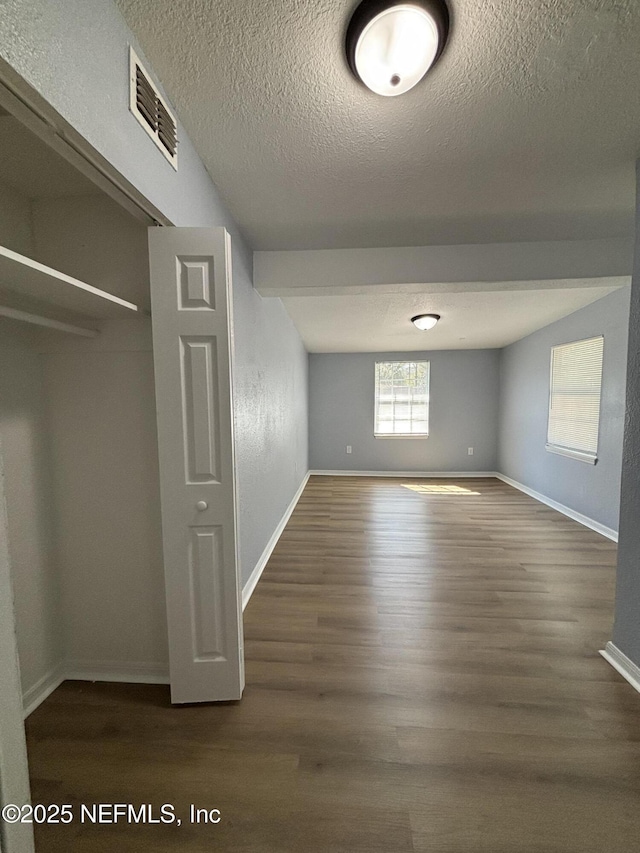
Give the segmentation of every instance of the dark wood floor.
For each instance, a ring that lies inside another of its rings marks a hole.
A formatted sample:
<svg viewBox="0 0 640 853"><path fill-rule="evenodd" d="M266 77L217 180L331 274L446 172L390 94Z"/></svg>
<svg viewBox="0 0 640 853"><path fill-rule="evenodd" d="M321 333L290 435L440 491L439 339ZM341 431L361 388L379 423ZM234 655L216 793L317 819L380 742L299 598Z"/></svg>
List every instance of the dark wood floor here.
<svg viewBox="0 0 640 853"><path fill-rule="evenodd" d="M241 704L170 709L167 687L65 683L32 715L27 724L34 801L172 803L184 817L190 803L222 811L218 826L144 827L78 826L37 828L38 853L100 851L261 851L277 853L404 853L632 853L640 845L640 697L597 653L610 637L613 608L615 545L494 479L443 481L314 477L309 483L275 551L245 614L247 689Z"/></svg>

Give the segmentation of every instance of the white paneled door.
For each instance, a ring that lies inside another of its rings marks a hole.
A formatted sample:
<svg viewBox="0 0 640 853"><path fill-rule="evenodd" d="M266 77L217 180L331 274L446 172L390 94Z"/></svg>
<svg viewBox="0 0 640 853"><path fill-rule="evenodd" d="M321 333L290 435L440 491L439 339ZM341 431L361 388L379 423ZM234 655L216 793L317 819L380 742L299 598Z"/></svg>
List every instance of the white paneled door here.
<svg viewBox="0 0 640 853"><path fill-rule="evenodd" d="M244 685L242 617L236 538L236 507L231 370L233 357L230 237L224 229L159 227L149 229L153 337L160 471L165 578L169 636L171 695L174 703L201 702L240 699Z"/></svg>

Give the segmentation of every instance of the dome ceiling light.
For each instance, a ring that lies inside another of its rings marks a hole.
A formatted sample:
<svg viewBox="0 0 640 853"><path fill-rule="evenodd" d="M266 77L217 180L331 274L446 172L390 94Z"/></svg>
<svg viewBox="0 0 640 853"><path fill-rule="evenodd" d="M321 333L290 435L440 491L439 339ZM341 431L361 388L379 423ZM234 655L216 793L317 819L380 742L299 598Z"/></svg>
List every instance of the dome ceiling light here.
<svg viewBox="0 0 640 853"><path fill-rule="evenodd" d="M411 322L419 329L424 331L432 329L440 319L440 315L436 314L420 314L411 318Z"/></svg>
<svg viewBox="0 0 640 853"><path fill-rule="evenodd" d="M385 96L395 96L407 92L421 80L443 51L449 28L449 15L445 0L411 0L407 2L395 2L391 0L363 0L356 9L350 21L346 36L346 49L348 62L353 74L375 93Z"/></svg>

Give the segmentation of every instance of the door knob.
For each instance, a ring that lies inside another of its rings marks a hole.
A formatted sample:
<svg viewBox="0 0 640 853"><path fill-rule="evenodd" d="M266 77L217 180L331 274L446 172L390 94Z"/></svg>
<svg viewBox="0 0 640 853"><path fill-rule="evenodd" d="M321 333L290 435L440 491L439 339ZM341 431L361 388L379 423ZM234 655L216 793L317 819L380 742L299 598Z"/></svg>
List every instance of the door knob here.
<svg viewBox="0 0 640 853"><path fill-rule="evenodd" d="M200 512L201 512L205 511L208 507L208 503L203 500L201 500L196 503L196 509Z"/></svg>

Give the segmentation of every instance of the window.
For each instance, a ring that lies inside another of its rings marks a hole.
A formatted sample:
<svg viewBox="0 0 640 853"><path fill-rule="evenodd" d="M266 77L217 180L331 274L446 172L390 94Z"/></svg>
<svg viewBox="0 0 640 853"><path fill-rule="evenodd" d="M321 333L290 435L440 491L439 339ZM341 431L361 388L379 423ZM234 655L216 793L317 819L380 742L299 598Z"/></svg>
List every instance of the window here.
<svg viewBox="0 0 640 853"><path fill-rule="evenodd" d="M598 337L552 347L551 366L547 450L595 464L597 457L604 337Z"/></svg>
<svg viewBox="0 0 640 853"><path fill-rule="evenodd" d="M398 362L377 362L375 369L375 416L374 435L381 437L393 437L428 436L429 395L429 362L396 361Z"/></svg>

